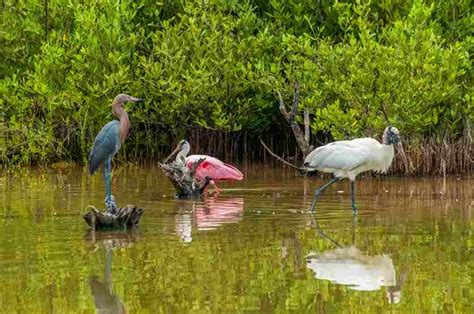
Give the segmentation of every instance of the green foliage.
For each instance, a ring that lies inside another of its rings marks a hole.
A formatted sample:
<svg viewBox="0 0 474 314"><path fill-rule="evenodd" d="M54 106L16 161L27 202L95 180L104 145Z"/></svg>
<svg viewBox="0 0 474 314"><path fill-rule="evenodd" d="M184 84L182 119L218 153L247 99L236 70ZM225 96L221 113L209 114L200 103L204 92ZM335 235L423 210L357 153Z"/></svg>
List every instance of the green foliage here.
<svg viewBox="0 0 474 314"><path fill-rule="evenodd" d="M133 132L122 153L138 157L144 154L155 156L175 138L185 136L190 130L202 128L224 131L244 131L255 138L270 132L277 139L279 134L287 132L278 118L275 90L280 90L287 101L292 97L292 80L299 80L302 94L300 110L309 109L313 114L312 131L316 133L323 131L337 139L353 136L379 134L388 122L397 125L405 135L422 137L461 136L473 119L471 54L473 49L472 18L469 1L403 1L381 0L368 2L338 1L292 1L272 0L226 1L221 0L201 1L104 1L77 3L61 0L3 1L0 31L0 52L3 58L0 68L0 87L5 149L0 150L3 162L27 163L57 160L84 160L95 135L111 117L109 103L116 94L124 92L148 99L146 104L126 107L131 115Z"/></svg>

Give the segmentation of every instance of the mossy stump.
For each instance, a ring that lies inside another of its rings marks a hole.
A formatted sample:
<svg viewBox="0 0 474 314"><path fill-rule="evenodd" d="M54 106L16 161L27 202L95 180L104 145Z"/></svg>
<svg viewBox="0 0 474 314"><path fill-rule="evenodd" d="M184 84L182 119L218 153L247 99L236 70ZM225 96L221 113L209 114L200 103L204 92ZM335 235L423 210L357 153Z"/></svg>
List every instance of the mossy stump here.
<svg viewBox="0 0 474 314"><path fill-rule="evenodd" d="M202 197L205 192L208 185L211 179L208 177L200 181L195 178L195 174L196 170L199 166L206 158L202 158L195 162L191 168L186 167L186 165L178 162L166 163L159 163L159 165L171 181L176 189L175 197L182 199L198 198Z"/></svg>
<svg viewBox="0 0 474 314"><path fill-rule="evenodd" d="M123 229L121 230L129 229L137 227L142 214L143 214L144 208L138 208L137 206L129 205L119 208L108 208L104 211L100 211L90 204L89 209L91 210L82 216L91 229L95 230L112 229Z"/></svg>

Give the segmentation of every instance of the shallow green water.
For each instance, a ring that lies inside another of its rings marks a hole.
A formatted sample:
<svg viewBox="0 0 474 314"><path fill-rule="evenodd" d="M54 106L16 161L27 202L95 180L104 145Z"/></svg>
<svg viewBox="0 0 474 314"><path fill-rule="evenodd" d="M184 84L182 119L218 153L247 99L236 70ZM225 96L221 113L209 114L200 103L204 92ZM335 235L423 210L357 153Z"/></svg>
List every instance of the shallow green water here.
<svg viewBox="0 0 474 314"><path fill-rule="evenodd" d="M244 181L220 185L224 190L219 197L196 201L175 200L171 185L158 168L119 167L115 174L113 191L120 205L132 203L146 208L138 233L121 232L89 233L80 213L90 204L100 206L105 195L101 176L89 177L83 169L27 171L14 175L3 173L0 177L0 312L10 313L19 312L92 312L108 308L111 313L204 312L382 312L474 312L474 221L473 180L452 178L447 180L414 178L361 178L357 184L358 217L353 220L347 181L328 189L322 196L315 217L308 212L313 189L324 181L318 178L304 178L287 169L260 167L241 167L247 177Z"/></svg>

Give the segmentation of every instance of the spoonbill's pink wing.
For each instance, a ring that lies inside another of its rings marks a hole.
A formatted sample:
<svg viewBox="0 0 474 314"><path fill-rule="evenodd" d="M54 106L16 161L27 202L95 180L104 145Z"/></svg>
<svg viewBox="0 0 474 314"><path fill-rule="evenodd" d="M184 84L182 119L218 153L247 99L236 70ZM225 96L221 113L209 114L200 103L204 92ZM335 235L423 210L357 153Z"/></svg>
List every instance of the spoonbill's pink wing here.
<svg viewBox="0 0 474 314"><path fill-rule="evenodd" d="M204 179L207 176L214 180L243 180L243 174L235 167L229 164L223 162L216 158L204 155L192 155L186 158L186 163L189 168L191 168L193 163L197 161L202 158L206 158L205 159L196 170L196 177L200 180Z"/></svg>

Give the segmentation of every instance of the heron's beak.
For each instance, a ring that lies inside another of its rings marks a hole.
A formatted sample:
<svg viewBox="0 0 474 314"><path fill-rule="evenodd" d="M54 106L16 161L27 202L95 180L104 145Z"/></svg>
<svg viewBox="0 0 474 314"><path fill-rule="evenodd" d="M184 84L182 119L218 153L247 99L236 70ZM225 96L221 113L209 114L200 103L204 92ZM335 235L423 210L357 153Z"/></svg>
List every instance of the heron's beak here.
<svg viewBox="0 0 474 314"><path fill-rule="evenodd" d="M169 160L170 159L175 155L181 150L181 146L178 144L174 151L168 156L164 159L163 163L167 163Z"/></svg>
<svg viewBox="0 0 474 314"><path fill-rule="evenodd" d="M410 173L409 165L408 160L405 153L403 146L401 142L398 142L396 148L397 146L397 151L399 152L401 157L404 164L406 173Z"/></svg>
<svg viewBox="0 0 474 314"><path fill-rule="evenodd" d="M143 102L146 100L143 99L132 97L130 99L131 102Z"/></svg>

